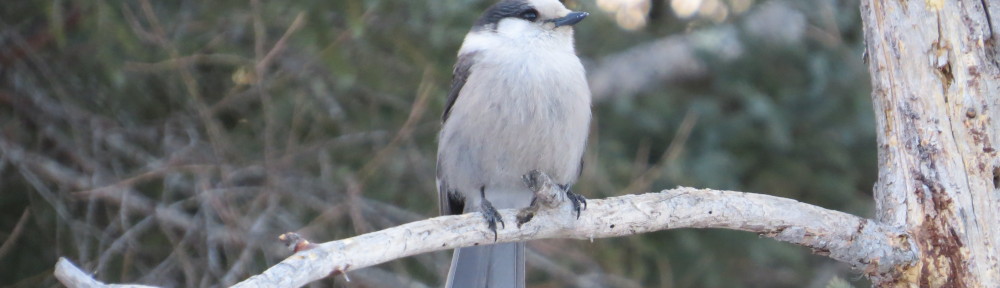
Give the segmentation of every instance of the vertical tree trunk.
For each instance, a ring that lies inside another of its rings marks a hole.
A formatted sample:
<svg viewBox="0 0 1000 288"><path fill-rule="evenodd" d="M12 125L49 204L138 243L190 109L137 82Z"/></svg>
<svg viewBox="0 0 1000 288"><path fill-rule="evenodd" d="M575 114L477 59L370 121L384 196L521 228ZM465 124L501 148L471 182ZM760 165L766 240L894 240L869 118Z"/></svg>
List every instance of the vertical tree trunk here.
<svg viewBox="0 0 1000 288"><path fill-rule="evenodd" d="M893 275L872 275L876 285L886 287L997 287L1000 283L1000 189L1000 162L997 155L1000 144L1000 41L1000 3L989 0L925 0L919 1L887 0L862 0L861 7L873 88L873 99L879 133L879 180L875 187L878 221L906 228L920 252L920 260L913 266L900 268Z"/></svg>

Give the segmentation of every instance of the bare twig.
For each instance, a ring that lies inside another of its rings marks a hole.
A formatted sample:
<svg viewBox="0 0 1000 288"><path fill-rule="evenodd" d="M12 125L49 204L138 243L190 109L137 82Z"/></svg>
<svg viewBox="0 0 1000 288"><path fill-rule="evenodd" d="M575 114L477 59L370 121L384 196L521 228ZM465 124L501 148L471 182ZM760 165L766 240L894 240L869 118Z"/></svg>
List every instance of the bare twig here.
<svg viewBox="0 0 1000 288"><path fill-rule="evenodd" d="M636 193L647 190L654 180L659 176L663 169L672 163L674 163L683 151L688 138L697 121L698 115L694 110L689 110L683 119L673 139L666 150L662 154L658 163L642 172L638 177L634 177L635 180L624 190L626 194Z"/></svg>
<svg viewBox="0 0 1000 288"><path fill-rule="evenodd" d="M414 127L426 112L429 98L434 87L431 81L432 69L425 67L421 82L417 89L416 99L412 105L410 112L406 120L388 145L377 152L373 160L369 161L361 170L360 175L362 184L366 182L389 157L403 141L407 140L411 137Z"/></svg>
<svg viewBox="0 0 1000 288"><path fill-rule="evenodd" d="M23 230L25 224L30 215L30 209L25 209L18 221L9 235L0 246L0 260L8 252L20 236Z"/></svg>
<svg viewBox="0 0 1000 288"><path fill-rule="evenodd" d="M248 65L252 65L253 61L237 55L227 54L195 54L188 56L184 56L168 59L153 63L126 61L123 68L125 71L129 71L155 73L177 69L177 67L189 67L194 65L203 64L228 65L235 66Z"/></svg>
<svg viewBox="0 0 1000 288"><path fill-rule="evenodd" d="M559 279L564 283L571 283L576 287L586 288L595 287L642 287L637 281L630 279L618 277L601 273L581 273L554 261L529 249L526 255L532 269L537 269L543 271L552 276Z"/></svg>
<svg viewBox="0 0 1000 288"><path fill-rule="evenodd" d="M587 67L590 85L595 103L618 97L633 97L640 93L660 88L664 83L669 84L711 76L710 63L717 61L724 63L736 60L744 56L743 35L769 42L778 42L789 44L799 43L801 36L800 30L808 29L804 24L802 13L782 3L768 2L764 9L755 9L742 17L738 24L724 24L683 35L672 35L632 47L617 53L602 57ZM808 31L814 38L830 46L842 45L839 28L827 21L822 28ZM701 55L711 55L711 60ZM742 33L737 31L750 29Z"/></svg>
<svg viewBox="0 0 1000 288"><path fill-rule="evenodd" d="M621 52L603 57L587 67L588 79L595 103L618 97L631 97L664 83L676 83L687 80L704 78L710 74L708 63L698 55L700 51L705 50L725 61L731 61L742 55L742 44L739 40L735 28L730 25L720 25L719 27L708 29L687 35L674 35L637 45ZM711 42L708 46L704 42Z"/></svg>
<svg viewBox="0 0 1000 288"><path fill-rule="evenodd" d="M199 85L190 67L177 66L176 69L180 75L186 91L189 97L193 100L198 116L205 128L215 156L219 159L223 159L228 150L229 144L220 123L214 118L208 105L201 94ZM155 39L169 54L172 59L181 58L180 52L170 41L164 28L161 24L149 1L139 1L141 11L149 23L152 30L152 35Z"/></svg>
<svg viewBox="0 0 1000 288"><path fill-rule="evenodd" d="M291 25L287 28L285 32L266 55L262 54L263 44L266 38L262 37L258 39L256 46L260 46L258 53L258 57L262 57L257 61L256 69L259 73L265 70L273 61L277 55L283 51L287 44L289 37L298 30L301 29L305 22L305 12L300 12L293 21ZM258 19L256 18L259 13L255 13L255 30L259 30L258 35L265 35L263 34L259 34L264 32L263 23L259 24L260 28L256 28Z"/></svg>
<svg viewBox="0 0 1000 288"><path fill-rule="evenodd" d="M60 258L56 265L54 274L57 279L67 287L109 288L150 288L155 286L136 285L128 284L105 284L94 279L78 268L65 258Z"/></svg>

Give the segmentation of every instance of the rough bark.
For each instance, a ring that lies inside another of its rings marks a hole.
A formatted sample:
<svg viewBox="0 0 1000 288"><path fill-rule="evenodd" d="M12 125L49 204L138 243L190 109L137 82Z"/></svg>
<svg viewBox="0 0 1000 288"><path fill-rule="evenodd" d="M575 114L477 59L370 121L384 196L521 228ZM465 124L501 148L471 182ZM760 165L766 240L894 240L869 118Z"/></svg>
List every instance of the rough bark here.
<svg viewBox="0 0 1000 288"><path fill-rule="evenodd" d="M887 225L904 228L913 239L920 253L920 260L913 265L900 266L892 273L873 276L874 284L885 287L996 287L1000 281L1000 188L1000 164L997 157L999 101L997 95L1000 89L1000 52L996 30L1000 33L1000 3L981 0L945 1L941 0L901 1L863 0L861 7L873 88L872 94L877 121L880 174L875 189L878 221Z"/></svg>

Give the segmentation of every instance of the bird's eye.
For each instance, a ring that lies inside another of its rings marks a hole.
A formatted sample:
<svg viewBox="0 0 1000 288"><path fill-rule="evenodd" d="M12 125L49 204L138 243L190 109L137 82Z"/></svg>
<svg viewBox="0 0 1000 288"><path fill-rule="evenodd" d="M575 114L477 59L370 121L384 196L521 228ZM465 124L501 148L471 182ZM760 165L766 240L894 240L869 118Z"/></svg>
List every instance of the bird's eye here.
<svg viewBox="0 0 1000 288"><path fill-rule="evenodd" d="M524 11L519 14L519 18L530 21L535 21L538 17L538 12L534 9L529 9L525 11Z"/></svg>

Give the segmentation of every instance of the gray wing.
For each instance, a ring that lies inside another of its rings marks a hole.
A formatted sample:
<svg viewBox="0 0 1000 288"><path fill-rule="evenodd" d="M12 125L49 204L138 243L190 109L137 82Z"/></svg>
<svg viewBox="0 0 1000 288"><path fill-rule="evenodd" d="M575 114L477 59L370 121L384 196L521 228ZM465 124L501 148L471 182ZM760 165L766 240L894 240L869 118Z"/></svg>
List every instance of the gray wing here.
<svg viewBox="0 0 1000 288"><path fill-rule="evenodd" d="M459 55L453 71L452 83L442 116L442 124L448 119L451 109L459 96L469 76L472 72L472 67L475 58L478 52L472 52ZM447 179L446 175L442 175L440 161L438 161L437 174L437 179L439 202L439 208L441 215L449 215L462 214L464 207L464 198L460 192L452 190L448 185ZM446 149L438 148L439 158L441 153L447 153Z"/></svg>
<svg viewBox="0 0 1000 288"><path fill-rule="evenodd" d="M469 76L472 72L471 68L474 62L474 60L478 52L470 52L458 56L458 60L455 65L453 72L452 84L448 96L444 111L442 117L442 122L446 121L450 114L452 108L467 80Z"/></svg>

